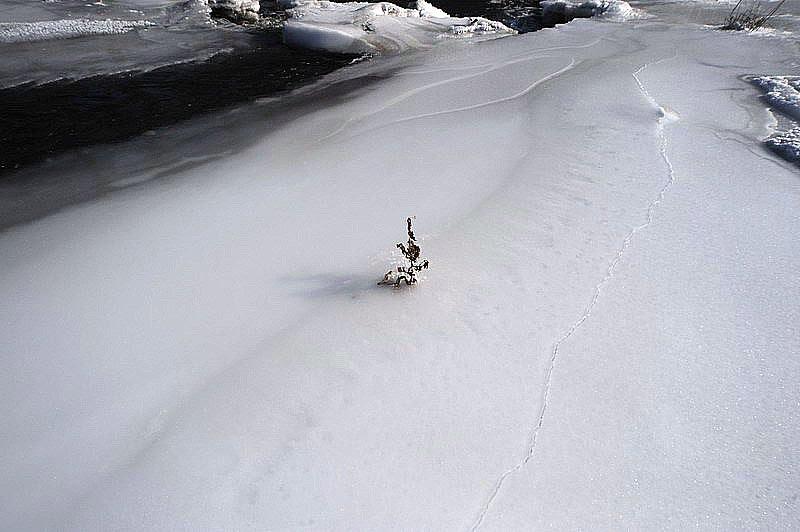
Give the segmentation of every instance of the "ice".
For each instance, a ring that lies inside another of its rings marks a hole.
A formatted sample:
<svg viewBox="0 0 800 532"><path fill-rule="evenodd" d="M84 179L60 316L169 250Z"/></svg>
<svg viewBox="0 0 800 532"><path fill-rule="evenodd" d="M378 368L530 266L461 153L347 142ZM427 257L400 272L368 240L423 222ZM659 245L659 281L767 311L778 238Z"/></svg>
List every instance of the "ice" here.
<svg viewBox="0 0 800 532"><path fill-rule="evenodd" d="M292 46L330 51L334 53L397 53L413 49L428 47L447 38L485 36L495 37L517 33L501 23L477 17L471 18L454 18L424 1L419 2L416 9L406 9L387 2L371 3L354 2L338 3L322 0L280 0L279 5L285 7L290 18L284 25L284 41Z"/></svg>
<svg viewBox="0 0 800 532"><path fill-rule="evenodd" d="M446 38L440 46L351 66L304 92L306 105L212 161L139 172L118 165L128 157L146 160L166 149L159 142L97 147L38 169L56 176L77 171L90 181L120 176L121 189L0 232L0 523L9 530L274 529L351 530L573 530L798 529L800 335L799 194L797 169L763 148L760 138L773 121L747 76L768 71L797 76L797 42L787 38L762 38L652 20L618 23L589 19L534 33L479 43ZM396 261L390 250L405 237L405 218L411 214L429 270L415 289L394 291L375 284ZM227 113L172 148L180 154L199 139L242 135L235 113ZM256 104L235 110L242 118L255 114ZM344 96L332 87L350 81Z"/></svg>
<svg viewBox="0 0 800 532"><path fill-rule="evenodd" d="M85 2L17 2L13 0L0 0L0 89L30 83L39 84L65 79L78 79L135 70L149 70L178 63L205 60L221 52L252 45L256 37L243 31L233 24L212 24L208 0L182 0L164 1L138 0L100 5Z"/></svg>
<svg viewBox="0 0 800 532"><path fill-rule="evenodd" d="M108 35L121 34L136 29L154 25L154 23L143 20L134 21L124 20L99 20L77 19L75 20L63 20L22 23L0 23L0 43L10 43L43 41L57 39L66 39L94 35Z"/></svg>

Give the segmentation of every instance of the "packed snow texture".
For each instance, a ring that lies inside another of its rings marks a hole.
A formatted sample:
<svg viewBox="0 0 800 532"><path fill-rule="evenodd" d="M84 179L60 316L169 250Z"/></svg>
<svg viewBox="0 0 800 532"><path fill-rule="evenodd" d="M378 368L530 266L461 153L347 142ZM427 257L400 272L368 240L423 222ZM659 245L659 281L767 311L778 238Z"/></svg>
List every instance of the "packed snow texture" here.
<svg viewBox="0 0 800 532"><path fill-rule="evenodd" d="M619 21L627 20L641 16L639 11L631 7L628 3L623 0L589 0L582 2L578 2L567 0L543 0L540 3L544 16L557 16L562 17L566 20L571 20L575 18L580 18L599 17Z"/></svg>
<svg viewBox="0 0 800 532"><path fill-rule="evenodd" d="M325 0L279 0L279 5L286 8L290 19L284 24L284 40L288 45L340 53L397 53L411 49L428 47L448 37L503 36L516 32L499 22L478 17L454 18L423 0L419 0L416 9L407 9L387 2L371 3L356 2L338 3Z"/></svg>
<svg viewBox="0 0 800 532"><path fill-rule="evenodd" d="M800 334L800 181L796 170L762 147L759 138L771 119L742 77L757 71L796 73L796 43L647 21L617 25L582 19L556 29L470 45L454 40L426 51L356 65L336 73L308 94L308 106L228 156L179 168L132 186L0 233L0 522L6 530L224 530L306 529L319 530L683 530L800 529ZM425 279L413 290L384 290L374 284L395 261L389 251L404 238L404 219L413 213L423 253L432 262ZM148 157L145 140L85 151L84 179L105 179L127 160ZM347 97L324 99L336 82L351 83Z"/></svg>
<svg viewBox="0 0 800 532"><path fill-rule="evenodd" d="M82 37L92 35L111 35L125 33L138 28L143 28L154 24L144 20L102 20L76 19L74 20L61 20L30 22L16 22L0 23L0 43L8 43L31 42Z"/></svg>

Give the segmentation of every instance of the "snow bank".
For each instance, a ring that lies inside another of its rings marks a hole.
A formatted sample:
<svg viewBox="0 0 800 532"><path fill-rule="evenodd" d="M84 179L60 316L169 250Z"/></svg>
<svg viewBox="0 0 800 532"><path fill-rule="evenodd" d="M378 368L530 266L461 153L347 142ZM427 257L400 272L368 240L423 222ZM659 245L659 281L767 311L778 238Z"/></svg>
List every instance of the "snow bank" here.
<svg viewBox="0 0 800 532"><path fill-rule="evenodd" d="M800 76L762 76L753 78L752 81L765 92L765 99L774 107L789 116L800 121Z"/></svg>
<svg viewBox="0 0 800 532"><path fill-rule="evenodd" d="M369 3L360 2L338 3L322 0L279 0L279 5L286 8L290 19L284 24L284 40L288 45L340 53L396 53L411 49L431 46L443 38L508 35L516 32L501 23L482 18L454 18L423 0L417 3L417 9L406 9L387 2Z"/></svg>
<svg viewBox="0 0 800 532"><path fill-rule="evenodd" d="M62 20L31 22L18 22L0 23L0 43L9 43L30 42L74 38L93 35L109 35L126 33L135 29L154 25L154 23L144 20L102 20L80 19L70 20Z"/></svg>
<svg viewBox="0 0 800 532"><path fill-rule="evenodd" d="M568 21L577 18L599 17L608 19L621 21L639 17L641 13L622 0L590 0L583 2L578 2L567 0L544 0L540 3L544 17L556 18Z"/></svg>

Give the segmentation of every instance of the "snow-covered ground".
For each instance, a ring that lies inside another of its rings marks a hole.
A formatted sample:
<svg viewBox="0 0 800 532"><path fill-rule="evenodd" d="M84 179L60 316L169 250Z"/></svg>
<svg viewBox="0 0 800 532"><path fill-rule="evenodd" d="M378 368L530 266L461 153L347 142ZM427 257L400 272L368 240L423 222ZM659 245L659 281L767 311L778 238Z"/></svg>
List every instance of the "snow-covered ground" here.
<svg viewBox="0 0 800 532"><path fill-rule="evenodd" d="M450 40L430 50L352 66L331 76L306 95L318 103L334 81L360 77L372 82L280 123L237 152L149 179L149 174L127 176L120 190L0 233L0 526L9 530L206 529L664 530L797 529L800 525L800 333L800 182L796 168L760 146L775 123L748 76L798 76L796 41L781 36L741 34L660 22L657 18L621 23L584 19L550 30L470 44ZM395 291L374 284L395 261L392 245L404 238L404 218L412 213L430 269L418 287ZM89 176L105 180L118 159L86 165ZM126 148L145 159L141 142Z"/></svg>

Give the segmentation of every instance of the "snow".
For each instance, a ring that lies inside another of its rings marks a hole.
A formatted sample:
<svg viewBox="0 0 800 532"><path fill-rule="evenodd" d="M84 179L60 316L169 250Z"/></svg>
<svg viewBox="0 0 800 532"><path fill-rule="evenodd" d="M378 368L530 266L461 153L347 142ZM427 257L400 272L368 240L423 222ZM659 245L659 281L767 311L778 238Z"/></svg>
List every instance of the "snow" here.
<svg viewBox="0 0 800 532"><path fill-rule="evenodd" d="M568 0L543 0L540 4L545 16L552 16L557 15L563 17L567 20L571 20L575 18L580 18L599 17L613 20L622 21L639 17L641 13L633 8L626 2L622 0L589 0L582 2L576 2Z"/></svg>
<svg viewBox="0 0 800 532"><path fill-rule="evenodd" d="M260 4L259 0L206 0L211 12L216 15L229 18L234 21L257 22L259 18L259 14Z"/></svg>
<svg viewBox="0 0 800 532"><path fill-rule="evenodd" d="M777 133L772 135L765 140L765 144L787 160L800 163L800 127L794 127L786 131Z"/></svg>
<svg viewBox="0 0 800 532"><path fill-rule="evenodd" d="M753 82L764 91L766 100L773 106L787 115L797 120L800 120L800 77L796 76L761 76L753 78Z"/></svg>
<svg viewBox="0 0 800 532"><path fill-rule="evenodd" d="M279 0L279 5L287 9L289 19L284 26L284 41L291 46L321 50L337 53L397 53L431 46L446 38L486 36L494 37L517 33L501 23L478 17L464 18L454 18L425 1L418 2L417 9L406 9L387 2L372 3L356 2L337 3L324 0Z"/></svg>
<svg viewBox="0 0 800 532"><path fill-rule="evenodd" d="M796 169L761 147L772 118L744 77L759 72L796 73L796 41L746 36L651 20L620 24L581 19L556 29L479 43L447 39L438 47L351 66L304 93L309 104L225 157L179 168L96 198L0 233L0 454L0 521L8 530L207 529L397 529L797 529L800 458L799 264L800 190ZM405 291L374 285L394 262L391 252L412 213L423 254L432 266L418 286ZM122 155L106 160L110 147L85 151L87 179L108 179ZM137 141L115 149L144 160L164 146ZM338 82L355 84L346 97L328 97ZM58 160L40 172L67 173Z"/></svg>
<svg viewBox="0 0 800 532"><path fill-rule="evenodd" d="M77 19L73 20L62 20L19 23L0 23L0 43L9 43L30 42L81 37L91 35L110 35L126 33L135 29L150 26L155 24L144 20L100 20Z"/></svg>
<svg viewBox="0 0 800 532"><path fill-rule="evenodd" d="M764 98L771 106L790 118L794 120L793 125L800 121L800 76L759 76L752 79L753 83L765 91ZM795 125L784 131L778 131L765 139L765 143L768 147L787 160L800 163L800 126Z"/></svg>

